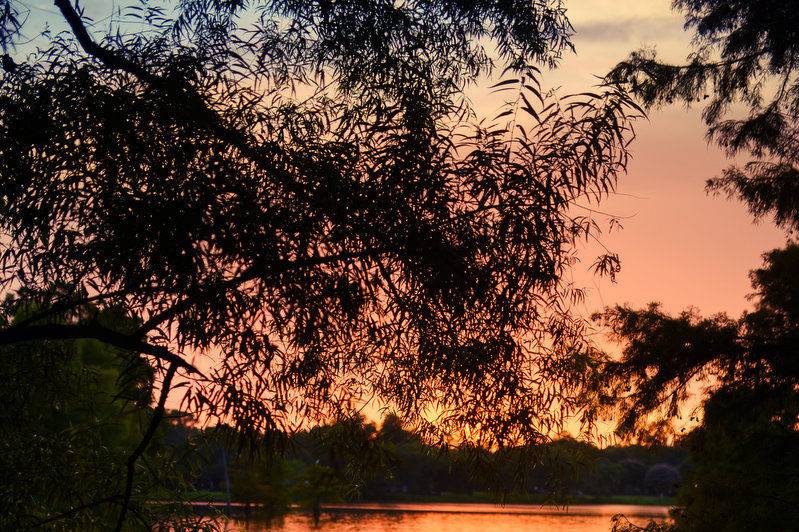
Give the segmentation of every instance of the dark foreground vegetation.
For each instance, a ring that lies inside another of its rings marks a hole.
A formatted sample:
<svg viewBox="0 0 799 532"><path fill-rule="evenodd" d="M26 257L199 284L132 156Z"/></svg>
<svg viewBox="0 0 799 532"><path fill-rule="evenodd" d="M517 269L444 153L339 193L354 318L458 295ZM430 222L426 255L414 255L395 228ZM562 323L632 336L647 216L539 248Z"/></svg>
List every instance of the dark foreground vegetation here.
<svg viewBox="0 0 799 532"><path fill-rule="evenodd" d="M466 497L520 493L522 498L670 495L677 486L674 521L647 527L683 531L792 530L799 519L799 246L767 252L763 267L752 272L753 309L738 317L667 313L659 306L607 308L595 317L621 343L620 353L605 354L593 343L590 324L573 309L585 295L568 280L582 245L619 221L601 217L595 206L612 193L628 162L633 120L648 106L703 101L709 137L730 154L753 158L709 181L707 190L733 197L792 233L799 231L799 12L786 0L676 0L698 47L685 65L663 64L652 51L637 51L590 92L564 96L542 87L540 67L555 67L573 48L565 5L555 0L252 0L133 1L97 23L73 0L55 0L47 32L29 39L26 2L0 0L0 291L0 529L128 530L198 526L185 501L211 491L279 513L292 501L318 508L321 501L357 498ZM602 449L555 437L570 420L585 437L608 411L618 413L620 437L650 446ZM688 434L673 434L673 421L698 381L706 392L696 427ZM500 107L493 117L478 116L464 90L490 78ZM357 414L373 400L401 412L406 426L390 416L378 429ZM617 277L621 259L609 250L589 262L597 273ZM194 430L186 420L199 419L216 429Z"/></svg>
<svg viewBox="0 0 799 532"><path fill-rule="evenodd" d="M753 309L736 318L724 315L704 316L691 310L672 316L655 304L643 309L611 308L598 316L624 345L620 362L607 365L607 374L616 384L616 398L624 413L619 429L628 434L657 435L667 431L692 387L707 386L700 425L681 440L695 464L691 479L680 492L673 523L648 529L704 531L793 530L799 518L799 246L789 241L785 248L764 253L764 267L751 272ZM685 28L692 33L694 49L683 65L662 62L653 49L636 51L607 76L622 83L647 107L672 104L703 105L708 137L730 156L748 157L746 164L731 166L707 182L707 191L743 202L757 219L770 219L794 238L799 230L799 43L797 32L799 14L793 2L777 0L674 0L673 5L685 15Z"/></svg>

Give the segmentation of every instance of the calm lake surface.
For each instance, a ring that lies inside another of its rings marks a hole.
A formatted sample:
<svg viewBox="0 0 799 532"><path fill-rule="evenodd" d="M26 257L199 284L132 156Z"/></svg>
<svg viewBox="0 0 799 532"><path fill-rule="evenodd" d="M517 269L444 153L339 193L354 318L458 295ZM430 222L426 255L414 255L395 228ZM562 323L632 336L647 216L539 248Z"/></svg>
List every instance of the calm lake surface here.
<svg viewBox="0 0 799 532"><path fill-rule="evenodd" d="M609 532L611 518L615 514L624 514L632 523L644 524L653 519L661 521L667 516L668 506L600 505L573 505L565 509L547 506L529 505L519 505L420 503L400 504L355 504L328 506L324 509L318 527L309 514L293 513L272 522L258 521L228 521L224 527L231 532L249 531L254 532L269 530L288 532L322 531L329 532L373 531L429 532L450 531L475 532L545 531L562 532Z"/></svg>

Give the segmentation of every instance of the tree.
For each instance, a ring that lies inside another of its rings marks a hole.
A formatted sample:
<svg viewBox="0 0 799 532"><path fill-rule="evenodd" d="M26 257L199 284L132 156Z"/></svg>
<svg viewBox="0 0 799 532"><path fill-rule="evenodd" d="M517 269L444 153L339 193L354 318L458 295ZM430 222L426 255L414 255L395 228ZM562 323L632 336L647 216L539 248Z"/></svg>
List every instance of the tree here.
<svg viewBox="0 0 799 532"><path fill-rule="evenodd" d="M141 439L149 411L153 373L146 361L134 353L113 348L94 340L25 343L4 347L0 359L0 399L3 405L0 424L0 528L18 530L51 525L59 521L59 517L69 516L74 526L86 529L106 527L116 517L121 498L114 494L119 472L124 469L126 456L131 450L131 443ZM112 309L101 311L84 307L83 315L96 314L96 319L111 329L121 331L133 329L138 325ZM8 297L4 308L19 321L38 311L34 306ZM102 504L92 511L80 501L99 500ZM145 489L145 478L135 486L137 494ZM157 459L151 454L150 463L157 464Z"/></svg>
<svg viewBox="0 0 799 532"><path fill-rule="evenodd" d="M797 421L799 409L797 353L799 349L799 290L799 245L792 244L785 248L764 254L766 265L751 274L757 307L736 320L720 315L705 319L690 311L675 317L664 314L656 304L641 310L619 307L607 309L601 317L617 339L624 342L621 361L610 363L608 374L625 413L621 428L631 434L644 434L671 426L666 422L676 415L692 381L706 380L708 393L699 425L681 439L690 453L692 467L678 493L678 507L674 526L675 530L769 530L790 529L796 521L799 496L799 463L795 455L799 440Z"/></svg>
<svg viewBox="0 0 799 532"><path fill-rule="evenodd" d="M562 279L582 239L596 237L599 226L578 211L609 193L626 165L631 116L640 113L620 89L606 85L593 93L557 98L539 88L537 65L554 66L569 44L571 29L559 2L412 0L292 1L185 0L172 6L143 2L115 15L107 32L92 25L69 0L54 0L69 32L51 35L41 50L24 60L8 58L0 83L0 267L4 291L21 287L33 296L41 313L0 330L0 345L37 340L92 339L148 357L157 374L159 398L148 434L160 423L173 381L183 386L182 410L219 421L268 444L300 425L344 417L375 396L439 442L469 441L486 448L541 441L560 426L563 414L581 412L589 424L596 359L584 345L583 322L568 311L581 292ZM506 66L496 91L514 93L494 121L477 119L463 88ZM96 321L76 321L73 310L88 303L117 307L142 322L135 332L119 333ZM17 36L19 3L3 0L0 40L10 51ZM118 529L126 518L134 468L128 468ZM596 270L615 273L619 258L610 255L597 259ZM54 279L69 289L65 298L46 289ZM434 423L420 415L438 413Z"/></svg>
<svg viewBox="0 0 799 532"><path fill-rule="evenodd" d="M799 229L799 135L797 129L799 114L799 80L796 69L799 62L799 41L796 28L799 16L791 3L778 0L673 0L673 7L685 13L685 27L693 32L696 47L684 65L673 65L660 62L653 50L639 50L615 67L608 76L608 80L623 83L648 106L682 101L688 104L705 101L704 118L708 128L708 138L714 141L731 156L747 152L756 158L742 167L729 167L720 176L707 181L707 190L737 198L745 202L755 217L771 216L778 225L794 230ZM746 109L747 116L730 116L742 107Z"/></svg>
<svg viewBox="0 0 799 532"><path fill-rule="evenodd" d="M646 488L650 494L662 496L665 495L673 495L680 479L680 474L678 470L669 464L660 463L654 465L647 470L645 477L645 484Z"/></svg>
<svg viewBox="0 0 799 532"><path fill-rule="evenodd" d="M736 321L722 315L704 319L692 310L674 318L663 313L658 306L637 310L622 307L606 310L604 317L617 337L627 342L623 361L610 372L619 385L624 368L632 372L631 384L617 387L626 416L621 428L636 435L670 428L661 415L647 428L653 408L673 417L691 379L709 377L716 383L703 406L704 415L701 425L684 438L694 460L693 480L688 480L679 495L685 508L676 521L677 528L695 530L791 529L796 517L793 510L798 496L795 483L796 415L795 403L797 334L796 283L799 262L796 244L766 255L767 266L751 274L759 306ZM757 219L769 214L778 225L795 232L799 227L799 181L797 177L797 119L799 111L799 81L796 74L798 43L796 35L797 12L790 3L775 1L674 0L673 6L686 14L686 29L693 30L695 49L684 66L661 63L652 50L639 50L615 68L606 79L621 83L637 95L646 106L707 101L704 113L709 137L732 156L748 152L754 159L742 167L732 167L707 183L707 190L743 200ZM747 115L735 115L742 107Z"/></svg>

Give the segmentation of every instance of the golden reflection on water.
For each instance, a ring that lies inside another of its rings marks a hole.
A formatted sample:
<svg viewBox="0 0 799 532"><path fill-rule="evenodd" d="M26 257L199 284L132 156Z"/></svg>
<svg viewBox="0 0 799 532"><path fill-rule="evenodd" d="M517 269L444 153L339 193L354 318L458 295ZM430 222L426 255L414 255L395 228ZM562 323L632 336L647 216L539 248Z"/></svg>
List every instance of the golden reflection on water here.
<svg viewBox="0 0 799 532"><path fill-rule="evenodd" d="M643 525L652 519L660 521L667 515L668 507L661 506L605 505L575 505L565 509L545 506L517 505L413 503L409 504L359 504L330 506L325 509L317 527L309 514L293 513L271 521L227 521L225 529L232 532L259 532L267 530L281 532L302 532L313 531L336 532L366 531L371 532L437 532L442 531L485 532L545 531L560 532L609 532L611 516L622 513L633 523Z"/></svg>

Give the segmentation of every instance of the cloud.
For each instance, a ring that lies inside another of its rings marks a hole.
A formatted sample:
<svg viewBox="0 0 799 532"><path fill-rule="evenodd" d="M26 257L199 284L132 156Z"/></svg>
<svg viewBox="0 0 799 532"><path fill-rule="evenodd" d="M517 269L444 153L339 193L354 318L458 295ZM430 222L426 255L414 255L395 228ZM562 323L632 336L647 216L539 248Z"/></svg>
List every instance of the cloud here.
<svg viewBox="0 0 799 532"><path fill-rule="evenodd" d="M682 32L682 19L676 15L650 18L636 18L597 20L582 22L575 22L576 40L584 42L639 42L643 41L650 42L657 42L672 38L679 38Z"/></svg>

